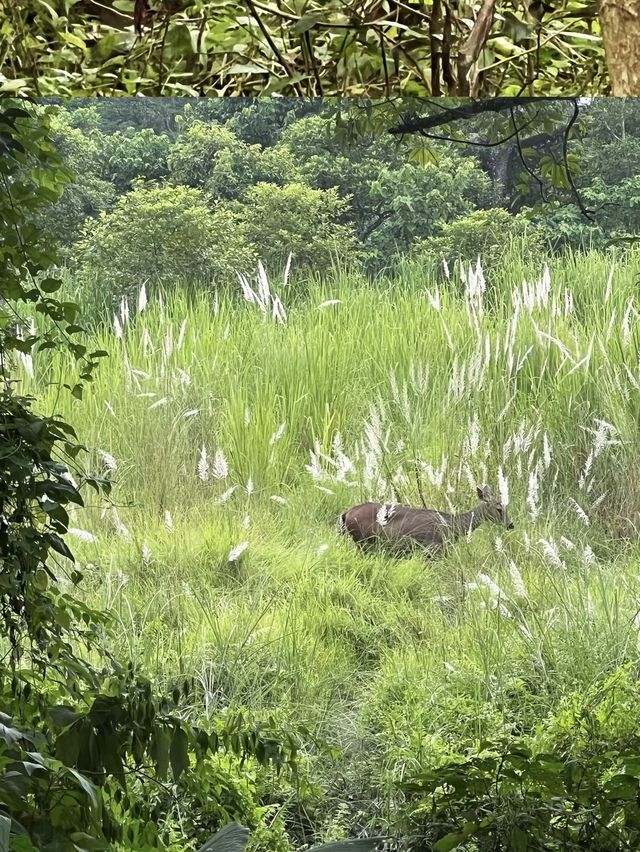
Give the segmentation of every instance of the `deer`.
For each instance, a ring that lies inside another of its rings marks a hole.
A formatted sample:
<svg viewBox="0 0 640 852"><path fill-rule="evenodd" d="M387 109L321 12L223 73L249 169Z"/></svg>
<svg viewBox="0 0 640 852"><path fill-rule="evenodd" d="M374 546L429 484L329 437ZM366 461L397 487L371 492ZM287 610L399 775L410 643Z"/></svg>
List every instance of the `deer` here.
<svg viewBox="0 0 640 852"><path fill-rule="evenodd" d="M441 555L447 547L463 536L470 533L486 521L503 526L510 530L515 529L506 508L494 494L489 484L476 488L480 504L468 511L455 514L432 509L368 502L353 507L339 516L336 528L340 534L348 534L365 554L381 547L390 550L399 555L408 555L416 549L421 549L426 558L434 558Z"/></svg>

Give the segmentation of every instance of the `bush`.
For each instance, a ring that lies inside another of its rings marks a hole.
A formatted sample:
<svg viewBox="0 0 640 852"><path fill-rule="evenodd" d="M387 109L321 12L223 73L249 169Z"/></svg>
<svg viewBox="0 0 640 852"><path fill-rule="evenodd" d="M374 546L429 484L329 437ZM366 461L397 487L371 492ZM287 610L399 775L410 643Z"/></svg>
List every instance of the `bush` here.
<svg viewBox="0 0 640 852"><path fill-rule="evenodd" d="M240 213L249 240L258 247L261 259L272 267L283 267L290 252L293 256L295 268L322 273L328 270L334 261L345 262L352 261L358 257L358 245L352 226L338 223L348 206L348 202L339 198L336 189L317 190L295 182L282 187L267 183L260 183L247 192Z"/></svg>
<svg viewBox="0 0 640 852"><path fill-rule="evenodd" d="M515 250L524 262L535 259L544 249L543 228L531 222L524 214L511 214L500 207L486 210L476 210L463 217L440 225L439 234L433 237L416 241L413 247L413 256L419 259L440 261L444 259L450 265L457 260L474 263L479 255L484 269L494 269L503 263L507 252Z"/></svg>
<svg viewBox="0 0 640 852"><path fill-rule="evenodd" d="M254 264L254 254L245 237L245 228L238 214L224 207L210 209L205 193L198 189L183 187L137 185L131 192L120 198L114 209L86 225L83 239L75 246L75 255L88 278L98 273L100 290L96 297L103 302L112 303L125 294L132 295L143 282L173 284L178 281L222 283L235 280L235 271L250 271Z"/></svg>
<svg viewBox="0 0 640 852"><path fill-rule="evenodd" d="M259 144L249 145L237 138L230 130L217 124L205 124L201 122L195 122L187 127L174 147L170 157L171 178L174 183L207 189L214 198L226 200L239 199L250 187L262 181L281 185L299 178L298 171L293 157L287 149L262 149Z"/></svg>
<svg viewBox="0 0 640 852"><path fill-rule="evenodd" d="M221 150L217 154L209 176L205 183L205 187L214 198L229 200L242 198L250 188L259 183L264 182L282 186L299 178L298 171L292 157L286 150L276 149L262 150L259 145L248 146L244 144Z"/></svg>
<svg viewBox="0 0 640 852"><path fill-rule="evenodd" d="M614 852L623 849L637 849L640 843L640 771L638 727L638 685L636 665L624 664L608 677L600 679L588 692L568 696L556 717L549 720L539 734L537 743L526 737L504 737L495 742L476 743L439 766L420 769L399 784L406 798L398 818L407 834L419 838L415 846L410 840L404 848L411 850L433 849L514 850L596 850Z"/></svg>
<svg viewBox="0 0 640 852"><path fill-rule="evenodd" d="M113 183L119 194L129 190L134 180L140 177L149 180L164 178L168 173L168 159L171 143L168 136L156 133L151 129L144 129L137 132L131 129L122 132L118 131L110 135L97 134L97 150L100 168L100 177Z"/></svg>
<svg viewBox="0 0 640 852"><path fill-rule="evenodd" d="M295 119L296 113L299 109L295 99L287 98L258 98L251 101L248 106L238 112L229 119L226 125L239 139L251 145L258 144L264 148L275 145L278 141L285 125L291 118Z"/></svg>
<svg viewBox="0 0 640 852"><path fill-rule="evenodd" d="M98 145L99 135L92 132L88 119L96 118L90 110L84 110L88 115L86 132L76 126L76 115L61 110L51 120L51 139L74 178L73 183L67 183L60 199L53 205L45 209L37 218L38 224L49 236L56 247L69 247L79 238L83 224L88 217L96 217L100 212L111 209L115 203L116 191L112 183L102 178Z"/></svg>
<svg viewBox="0 0 640 852"><path fill-rule="evenodd" d="M224 151L238 152L247 147L229 130L219 124L207 124L201 121L194 121L185 127L173 146L169 158L169 168L172 182L188 186L203 188L211 176L219 154Z"/></svg>

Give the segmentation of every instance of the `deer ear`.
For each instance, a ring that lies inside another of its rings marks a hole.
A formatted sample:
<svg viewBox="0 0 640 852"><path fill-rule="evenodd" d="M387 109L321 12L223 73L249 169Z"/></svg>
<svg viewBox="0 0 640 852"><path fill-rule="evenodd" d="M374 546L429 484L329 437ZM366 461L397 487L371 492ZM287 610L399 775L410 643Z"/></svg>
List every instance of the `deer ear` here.
<svg viewBox="0 0 640 852"><path fill-rule="evenodd" d="M477 494L479 499L481 500L485 500L485 495L483 490L481 487L477 487Z"/></svg>

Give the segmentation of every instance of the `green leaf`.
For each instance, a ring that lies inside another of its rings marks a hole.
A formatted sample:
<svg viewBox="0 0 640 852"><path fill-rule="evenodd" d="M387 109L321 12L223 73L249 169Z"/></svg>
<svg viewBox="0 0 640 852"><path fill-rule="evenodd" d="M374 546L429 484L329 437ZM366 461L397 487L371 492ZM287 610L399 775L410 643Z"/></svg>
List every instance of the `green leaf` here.
<svg viewBox="0 0 640 852"><path fill-rule="evenodd" d="M65 728L75 723L78 719L82 718L82 714L77 713L73 708L67 705L57 705L48 709L48 714L56 726L60 728Z"/></svg>
<svg viewBox="0 0 640 852"><path fill-rule="evenodd" d="M75 563L75 558L63 540L59 536L54 533L49 533L47 537L52 548L61 555Z"/></svg>
<svg viewBox="0 0 640 852"><path fill-rule="evenodd" d="M48 277L39 282L40 288L46 293L51 293L57 291L62 285L62 281L59 279L51 277Z"/></svg>
<svg viewBox="0 0 640 852"><path fill-rule="evenodd" d="M244 852L249 840L250 832L248 828L236 823L232 823L223 827L202 846L196 852Z"/></svg>
<svg viewBox="0 0 640 852"><path fill-rule="evenodd" d="M109 844L99 838L90 835L84 832L74 832L69 835L69 839L74 843L75 849L79 852L101 852L112 848Z"/></svg>
<svg viewBox="0 0 640 852"><path fill-rule="evenodd" d="M113 776L121 785L124 789L126 785L123 762L120 753L120 744L118 738L114 732L110 731L104 733L98 737L98 743L102 762L106 772Z"/></svg>
<svg viewBox="0 0 640 852"><path fill-rule="evenodd" d="M435 852L447 852L458 847L467 839L467 835L463 833L449 833L434 844L434 848Z"/></svg>
<svg viewBox="0 0 640 852"><path fill-rule="evenodd" d="M10 846L11 823L11 819L7 816L0 814L0 852L9 852Z"/></svg>
<svg viewBox="0 0 640 852"><path fill-rule="evenodd" d="M22 78L16 78L12 80L6 80L0 84L0 92L6 93L17 92L29 88L30 84L29 80Z"/></svg>
<svg viewBox="0 0 640 852"><path fill-rule="evenodd" d="M513 852L527 852L529 845L529 839L527 833L518 827L514 827L511 833L510 841Z"/></svg>
<svg viewBox="0 0 640 852"><path fill-rule="evenodd" d="M63 40L70 44L83 50L86 50L86 44L77 36L67 31L62 30L61 29L59 33Z"/></svg>
<svg viewBox="0 0 640 852"><path fill-rule="evenodd" d="M152 738L150 750L151 758L155 763L157 772L160 780L166 780L169 764L169 754L171 743L171 735L169 729L164 725L158 725L155 730Z"/></svg>
<svg viewBox="0 0 640 852"><path fill-rule="evenodd" d="M98 805L96 793L94 786L78 771L70 767L66 767L66 771L70 776L74 778L78 785L86 794L90 800L93 807L97 808Z"/></svg>
<svg viewBox="0 0 640 852"><path fill-rule="evenodd" d="M350 839L328 843L313 848L308 852L373 852L387 838L379 837Z"/></svg>
<svg viewBox="0 0 640 852"><path fill-rule="evenodd" d="M23 732L16 728L0 722L0 740L4 740L7 744L11 745L16 743L23 739Z"/></svg>
<svg viewBox="0 0 640 852"><path fill-rule="evenodd" d="M638 795L638 789L639 785L638 780L635 776L624 773L621 773L609 779L604 785L604 793L607 798L613 800L635 800Z"/></svg>
<svg viewBox="0 0 640 852"><path fill-rule="evenodd" d="M77 762L80 748L80 742L78 732L72 729L68 729L57 737L55 744L55 752L57 759L67 766L71 766Z"/></svg>
<svg viewBox="0 0 640 852"><path fill-rule="evenodd" d="M188 740L187 735L183 728L179 727L175 730L171 741L170 752L170 759L171 767L174 779L177 782L183 771L188 768L189 764L188 747Z"/></svg>
<svg viewBox="0 0 640 852"><path fill-rule="evenodd" d="M265 68L252 63L236 63L229 67L228 72L231 74L252 74L256 73L265 74L269 74L268 69Z"/></svg>
<svg viewBox="0 0 640 852"><path fill-rule="evenodd" d="M299 34L304 34L313 28L321 19L319 15L315 14L305 14L293 25L292 29Z"/></svg>

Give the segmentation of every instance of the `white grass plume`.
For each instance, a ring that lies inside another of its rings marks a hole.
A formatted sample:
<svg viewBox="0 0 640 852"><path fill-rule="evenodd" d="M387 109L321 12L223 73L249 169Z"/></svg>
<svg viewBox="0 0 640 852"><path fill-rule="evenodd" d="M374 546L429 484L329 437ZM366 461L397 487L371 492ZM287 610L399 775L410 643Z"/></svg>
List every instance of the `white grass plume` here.
<svg viewBox="0 0 640 852"><path fill-rule="evenodd" d="M515 592L518 597L528 599L528 593L520 572L516 564L513 560L510 560L509 564L509 568L512 584Z"/></svg>
<svg viewBox="0 0 640 852"><path fill-rule="evenodd" d="M98 539L95 535L90 532L86 530L73 527L68 527L68 533L73 536L85 542L94 543L98 541Z"/></svg>
<svg viewBox="0 0 640 852"><path fill-rule="evenodd" d="M107 471L116 471L118 466L115 457L111 454L104 450L100 449L98 452L99 457Z"/></svg>
<svg viewBox="0 0 640 852"><path fill-rule="evenodd" d="M200 452L200 456L197 465L197 472L199 477L203 482L207 482L209 478L209 473L210 467L208 459L208 454L205 446L203 445Z"/></svg>
<svg viewBox="0 0 640 852"><path fill-rule="evenodd" d="M233 562L237 560L246 550L249 546L249 541L243 541L230 550L227 559L228 562Z"/></svg>
<svg viewBox="0 0 640 852"><path fill-rule="evenodd" d="M215 502L220 505L226 503L230 498L238 487L235 485L227 489Z"/></svg>
<svg viewBox="0 0 640 852"><path fill-rule="evenodd" d="M145 282L144 281L140 287L138 295L138 313L141 313L146 307L148 302L147 297Z"/></svg>
<svg viewBox="0 0 640 852"><path fill-rule="evenodd" d="M227 478L229 474L229 466L225 455L222 449L217 449L215 454L214 461L211 471L213 477L218 480L223 480Z"/></svg>
<svg viewBox="0 0 640 852"><path fill-rule="evenodd" d="M574 498L570 497L569 496L568 501L569 505L573 508L576 514L585 526L589 526L590 522L589 518L587 514L577 502Z"/></svg>
<svg viewBox="0 0 640 852"><path fill-rule="evenodd" d="M284 434L286 427L286 422L282 422L278 428L271 436L269 442L271 445L275 443L281 439Z"/></svg>

